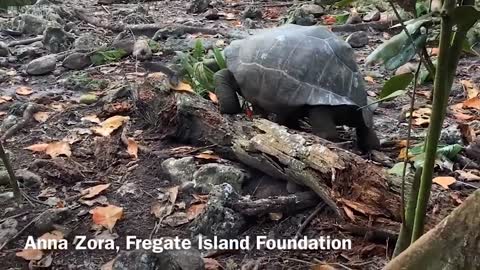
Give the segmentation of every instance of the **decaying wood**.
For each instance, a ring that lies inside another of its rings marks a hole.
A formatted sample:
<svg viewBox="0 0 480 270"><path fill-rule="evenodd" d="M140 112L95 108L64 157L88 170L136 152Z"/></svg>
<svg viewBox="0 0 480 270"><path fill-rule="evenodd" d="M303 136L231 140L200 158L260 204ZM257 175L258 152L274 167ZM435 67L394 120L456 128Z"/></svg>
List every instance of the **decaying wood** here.
<svg viewBox="0 0 480 270"><path fill-rule="evenodd" d="M233 204L233 209L244 215L249 216L261 216L270 213L280 212L284 213L292 212L294 213L307 208L313 207L319 203L319 199L317 195L313 192L304 192L296 194L292 194L285 196L278 196L271 198L252 200L248 198L243 198Z"/></svg>
<svg viewBox="0 0 480 270"><path fill-rule="evenodd" d="M385 270L422 269L428 270L445 269L459 270L470 269L478 269L480 262L480 232L478 229L480 226L480 217L478 214L480 211L480 191L477 190L462 204L434 228L428 232L416 241L408 248L395 258L384 268Z"/></svg>
<svg viewBox="0 0 480 270"><path fill-rule="evenodd" d="M384 217L398 221L400 201L398 194L389 189L383 167L375 165L348 151L337 148L332 144L313 135L289 130L282 126L264 119L257 119L250 121L241 115L221 115L216 107L210 102L198 96L191 94L178 92L165 98L164 104L175 104L173 109L168 109L160 105L164 113L170 113L159 117L169 121L164 125L176 125L171 135L177 139L191 144L202 145L217 145L215 151L227 158L235 159L272 177L292 181L308 187L324 200L338 215L345 217L344 208L361 216L374 217ZM170 98L176 102L168 101Z"/></svg>

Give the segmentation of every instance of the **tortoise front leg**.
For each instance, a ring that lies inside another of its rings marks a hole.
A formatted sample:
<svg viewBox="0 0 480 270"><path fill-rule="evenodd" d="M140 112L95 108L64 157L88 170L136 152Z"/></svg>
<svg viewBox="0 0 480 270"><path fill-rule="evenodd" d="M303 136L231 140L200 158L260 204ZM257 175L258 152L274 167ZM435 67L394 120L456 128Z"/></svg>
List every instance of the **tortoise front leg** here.
<svg viewBox="0 0 480 270"><path fill-rule="evenodd" d="M215 73L214 77L215 91L219 101L220 109L220 113L231 114L236 114L241 112L240 102L238 98L237 93L239 89L238 85L232 73L227 69L222 69Z"/></svg>
<svg viewBox="0 0 480 270"><path fill-rule="evenodd" d="M365 125L360 125L362 126L356 127L357 141L358 148L364 152L368 152L372 150L379 149L380 147L380 142L373 128L370 128Z"/></svg>
<svg viewBox="0 0 480 270"><path fill-rule="evenodd" d="M336 141L339 137L337 131L334 117L334 113L332 109L325 106L315 106L308 109L309 118L313 133L318 136L325 139L332 141Z"/></svg>

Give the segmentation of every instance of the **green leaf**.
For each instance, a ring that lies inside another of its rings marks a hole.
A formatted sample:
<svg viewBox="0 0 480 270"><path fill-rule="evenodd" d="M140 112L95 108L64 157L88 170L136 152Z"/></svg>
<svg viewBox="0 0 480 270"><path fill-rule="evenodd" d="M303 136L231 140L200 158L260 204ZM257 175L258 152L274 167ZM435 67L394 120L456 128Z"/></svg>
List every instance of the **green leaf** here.
<svg viewBox="0 0 480 270"><path fill-rule="evenodd" d="M465 39L463 44L462 49L465 53L471 54L476 56L480 56L480 53L473 49L473 45L471 44L469 40Z"/></svg>
<svg viewBox="0 0 480 270"><path fill-rule="evenodd" d="M393 99L396 97L406 94L408 92L405 90L398 90L385 97L378 99L373 102L372 102L365 106L361 107L361 109L372 105L378 103L388 100Z"/></svg>
<svg viewBox="0 0 480 270"><path fill-rule="evenodd" d="M205 53L204 47L201 39L197 39L195 43L194 50L193 48L192 56L198 61L199 61L204 57Z"/></svg>
<svg viewBox="0 0 480 270"><path fill-rule="evenodd" d="M401 162L397 163L390 169L388 171L389 174L397 175L397 176L401 177L403 176L404 162ZM406 169L406 173L407 175L410 171L411 169L411 164L409 163L407 163Z"/></svg>
<svg viewBox="0 0 480 270"><path fill-rule="evenodd" d="M458 154L463 150L463 147L461 145L457 144L452 144L454 145L449 145L441 147L442 148L437 149L437 153L445 156L449 159L455 159Z"/></svg>
<svg viewBox="0 0 480 270"><path fill-rule="evenodd" d="M408 62L415 53L414 47L405 31L401 31L401 32L385 42L370 54L366 59L366 64L368 65L383 61L388 69L394 69ZM417 47L423 45L426 40L426 35L421 33L421 26L431 21L431 18L418 19L406 26L407 30L411 35Z"/></svg>
<svg viewBox="0 0 480 270"><path fill-rule="evenodd" d="M417 1L415 5L416 13L417 17L428 13L429 7L428 8L429 2L427 1Z"/></svg>
<svg viewBox="0 0 480 270"><path fill-rule="evenodd" d="M381 92L380 91L379 98L381 99L387 97L388 97L393 93L400 90L405 90L410 84L414 77L414 73L406 73L398 75L397 75L390 78L384 85Z"/></svg>
<svg viewBox="0 0 480 270"><path fill-rule="evenodd" d="M334 6L338 8L342 8L346 7L355 2L357 1L355 0L341 0L334 4Z"/></svg>
<svg viewBox="0 0 480 270"><path fill-rule="evenodd" d="M457 25L459 31L468 31L480 18L480 11L478 10L473 6L464 5L466 6L461 6L457 7L449 14L454 24Z"/></svg>
<svg viewBox="0 0 480 270"><path fill-rule="evenodd" d="M94 52L91 56L90 54L90 58L93 64L97 66L100 65L117 61L127 55L126 51L122 49L115 49L113 50L101 50Z"/></svg>
<svg viewBox="0 0 480 270"><path fill-rule="evenodd" d="M213 48L214 57L216 62L220 69L223 69L227 68L226 62L222 53L218 48Z"/></svg>
<svg viewBox="0 0 480 270"><path fill-rule="evenodd" d="M333 15L333 16L335 19L335 24L339 25L344 24L346 23L350 15L349 13L342 13L344 14Z"/></svg>

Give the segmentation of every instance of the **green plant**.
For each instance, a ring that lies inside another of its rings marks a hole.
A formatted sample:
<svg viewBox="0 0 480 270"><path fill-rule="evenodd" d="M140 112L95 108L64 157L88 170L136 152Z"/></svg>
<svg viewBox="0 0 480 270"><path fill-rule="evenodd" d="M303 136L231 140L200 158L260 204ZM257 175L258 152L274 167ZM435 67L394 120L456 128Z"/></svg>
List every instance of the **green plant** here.
<svg viewBox="0 0 480 270"><path fill-rule="evenodd" d="M211 53L205 49L201 40L197 38L194 48L189 52L178 52L177 54L179 57L183 75L183 79L189 83L197 94L206 97L209 91L214 92L214 74L216 70L226 68L226 63L222 51L217 48L212 49ZM214 67L211 66L213 61Z"/></svg>
<svg viewBox="0 0 480 270"><path fill-rule="evenodd" d="M10 7L16 7L30 5L34 4L37 1L35 0L1 0L0 3L0 9L7 9Z"/></svg>

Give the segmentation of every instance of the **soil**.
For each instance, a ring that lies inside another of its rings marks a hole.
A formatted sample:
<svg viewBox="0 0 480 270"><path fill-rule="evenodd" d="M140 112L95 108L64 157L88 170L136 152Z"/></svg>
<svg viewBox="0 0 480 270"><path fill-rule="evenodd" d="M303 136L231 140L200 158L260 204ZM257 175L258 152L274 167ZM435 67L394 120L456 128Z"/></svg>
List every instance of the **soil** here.
<svg viewBox="0 0 480 270"><path fill-rule="evenodd" d="M124 98L111 103L87 105L78 102L81 92L66 88L60 81L72 75L72 71L62 70L61 74L31 77L22 73L19 64L15 69L18 74L0 85L0 95L14 96L15 102L34 102L44 104L50 113L49 118L43 123L34 121L5 142L4 147L12 153L11 162L15 170L28 168L42 175L42 185L22 185L22 189L28 196L30 203L24 203L21 208L12 208L14 203L4 204L0 213L0 223L9 217L15 217L21 229L52 205L47 204L47 199L57 198L60 204L67 206L78 203L73 198L86 188L109 183L110 187L103 193L109 204L123 207L123 218L116 223L112 233L118 235L117 241L123 250L125 237L131 235L141 238L175 237L190 238L189 223L174 227L162 225L156 233L152 234L158 220L151 212L151 208L167 188L178 185L167 176L160 165L166 158L196 155L205 149L200 146L186 145L165 138L168 128L151 124L129 99ZM308 237L328 236L332 238L353 239L352 250L328 251L289 251L275 250L225 251L208 254L209 258L217 260L224 269L239 269L254 261L262 269L311 269L314 265L330 264L337 269L381 269L391 256L393 244L386 241L377 242L362 235L356 235L342 228L329 211L323 209L303 232ZM145 7L153 21L159 23L179 23L199 25L215 29L241 29L241 12L250 1L229 1L214 4L219 13L229 14L233 19L206 20L202 14L186 13L187 0L150 2L139 4L98 5L91 0L78 0L65 5L69 7L83 7L93 16L115 21L139 6ZM410 101L409 96L402 96L393 101L381 103L375 115L375 127L382 141L405 141L407 134L407 120L403 116ZM282 216L278 219L271 216L259 217L248 220L248 226L239 237L265 235L281 238L293 238L304 220L312 213L313 208L304 211ZM141 87L145 74L137 68L135 59L128 57L119 62L84 69L90 76L109 81L109 88L95 92L101 96L116 85L130 85ZM116 256L116 251L98 250L70 250L52 251L52 269L98 269ZM131 157L121 139L122 128L104 138L82 132L98 125L81 119L87 115L96 115L102 120L118 114L130 116L130 126L126 133L139 144L147 148L148 152L140 150L138 160ZM434 184L429 211L429 226L435 225L474 190L463 186L446 189ZM369 45L355 50L358 62L367 77L367 89L372 96L378 95L385 80L393 75L393 71L387 71L381 66L365 67L363 63L366 56L385 40L385 32L368 31ZM48 155L31 151L24 148L35 144L61 140L65 138L72 140L71 155L62 166L67 171L61 171L52 165L38 169L34 163L39 159L51 160ZM30 226L0 251L0 269L28 269L28 261L16 256L16 252L23 250L28 235L41 236L37 229ZM477 81L480 58L469 56L461 59L450 101L451 106L464 99L465 92L460 84L461 80ZM62 225L70 229L70 235L84 235L93 239L99 231L93 226L91 214L87 212L94 207L79 203L75 213ZM281 1L255 1L254 5L262 7L264 18L256 22L260 28L272 27L278 24L281 17L287 14L288 3ZM105 41L112 41L116 34L81 21L80 28L85 32L100 34ZM418 87L417 108L428 106L430 102L426 95L434 88L430 82ZM412 138L417 142L422 142L428 125L413 127ZM15 90L20 86L27 86L33 90L33 94L26 96L16 95ZM400 149L384 148L383 152L397 162ZM193 199L190 194L180 192L177 201L189 204ZM459 122L449 113L444 126L449 127ZM173 54L159 55L154 58L165 62L172 60ZM352 130L342 129L345 140L352 138ZM453 171L437 170L438 175L453 175ZM196 159L198 163L216 162L214 160ZM0 38L7 43L13 38L5 35ZM350 33L337 33L344 38ZM119 190L128 191L124 195Z"/></svg>

